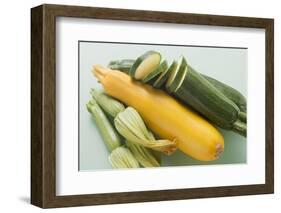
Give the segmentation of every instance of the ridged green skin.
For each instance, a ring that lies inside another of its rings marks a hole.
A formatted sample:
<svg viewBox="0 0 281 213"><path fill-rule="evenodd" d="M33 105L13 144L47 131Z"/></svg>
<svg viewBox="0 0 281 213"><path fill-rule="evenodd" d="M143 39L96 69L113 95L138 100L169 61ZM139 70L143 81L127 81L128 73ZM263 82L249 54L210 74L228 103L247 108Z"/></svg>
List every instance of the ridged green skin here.
<svg viewBox="0 0 281 213"><path fill-rule="evenodd" d="M240 92L229 86L211 77L207 76L203 74L202 74L208 81L220 91L227 97L231 100L239 107L240 111L245 112L246 112L247 107L247 103L246 99Z"/></svg>
<svg viewBox="0 0 281 213"><path fill-rule="evenodd" d="M238 119L240 111L236 104L231 101L199 73L192 68L193 67L188 66L187 73L181 85L176 85L177 89L171 93L182 101L190 106L210 120L215 124L223 128L228 129L233 129L233 125Z"/></svg>
<svg viewBox="0 0 281 213"><path fill-rule="evenodd" d="M135 73L138 67L142 62L153 54L158 54L160 57L159 63L160 65L161 58L161 54L158 52L154 51L150 50L152 51L148 51L144 53L144 54L137 58L131 67L130 72L129 70L129 75L133 78L135 78ZM140 80L142 79L137 79Z"/></svg>

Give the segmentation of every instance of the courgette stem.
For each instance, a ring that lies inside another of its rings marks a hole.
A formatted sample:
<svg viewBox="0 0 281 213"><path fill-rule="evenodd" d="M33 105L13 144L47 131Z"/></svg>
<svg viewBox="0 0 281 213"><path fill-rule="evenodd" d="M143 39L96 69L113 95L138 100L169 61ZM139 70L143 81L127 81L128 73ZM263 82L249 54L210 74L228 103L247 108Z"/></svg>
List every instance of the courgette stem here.
<svg viewBox="0 0 281 213"><path fill-rule="evenodd" d="M246 123L243 122L239 120L235 121L233 124L233 128L232 130L237 133L245 137L247 136L247 128Z"/></svg>
<svg viewBox="0 0 281 213"><path fill-rule="evenodd" d="M131 68L135 61L136 60L130 59L125 59L121 60L111 61L108 66L110 68L115 70L119 70L121 68L123 72L127 73L128 75L129 73Z"/></svg>
<svg viewBox="0 0 281 213"><path fill-rule="evenodd" d="M116 60L110 61L107 67L113 70L118 70L123 72L127 74L130 74L129 71L132 66L133 65L135 60L131 59L125 59L121 60ZM122 61L126 61L124 60L128 61L132 61L130 62L125 66ZM129 70L128 68L129 66Z"/></svg>
<svg viewBox="0 0 281 213"><path fill-rule="evenodd" d="M244 122L247 123L247 114L245 112L241 112L240 110L238 117L240 118L238 119Z"/></svg>

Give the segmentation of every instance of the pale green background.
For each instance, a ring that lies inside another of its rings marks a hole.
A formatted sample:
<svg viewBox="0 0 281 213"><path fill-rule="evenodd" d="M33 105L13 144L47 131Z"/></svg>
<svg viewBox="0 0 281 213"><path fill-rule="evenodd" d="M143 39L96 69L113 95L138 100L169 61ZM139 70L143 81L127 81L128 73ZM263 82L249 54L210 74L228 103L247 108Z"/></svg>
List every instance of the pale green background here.
<svg viewBox="0 0 281 213"><path fill-rule="evenodd" d="M247 97L247 49L227 48L181 46L144 45L134 44L99 43L89 42L79 42L80 55L79 60L80 94L80 139L79 146L80 153L79 166L81 170L111 169L108 159L109 154L90 115L86 109L85 105L90 98L90 88L101 88L101 86L92 75L91 71L93 64L100 64L106 67L110 60L129 58L135 58L149 50L155 50L161 52L164 57L171 63L173 59L178 59L181 55L185 56L189 64L198 71L213 77L237 89ZM215 164L246 163L246 150L247 144L245 138L232 132L219 129L225 138L225 151L218 160L210 162L201 162L193 159L184 154L180 150L169 156L162 155L162 166L171 166Z"/></svg>

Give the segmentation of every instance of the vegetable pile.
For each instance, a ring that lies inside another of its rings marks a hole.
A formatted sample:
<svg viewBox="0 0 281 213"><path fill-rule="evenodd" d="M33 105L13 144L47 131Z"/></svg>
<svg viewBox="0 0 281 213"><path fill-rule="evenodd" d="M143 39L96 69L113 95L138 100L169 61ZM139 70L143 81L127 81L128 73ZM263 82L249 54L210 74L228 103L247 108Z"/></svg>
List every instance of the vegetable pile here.
<svg viewBox="0 0 281 213"><path fill-rule="evenodd" d="M233 88L215 79L198 72L191 67L183 56L169 65L159 52L153 51L148 51L136 59L126 59L109 62L108 68L98 65L94 65L92 72L102 85L105 91L91 90L92 99L87 105L87 109L91 113L110 152L109 160L113 168L157 167L161 164L159 156L160 152L170 155L178 148L183 152L197 160L204 161L216 160L224 150L224 138L214 125L236 132L246 137L247 129L246 99L242 94Z"/></svg>

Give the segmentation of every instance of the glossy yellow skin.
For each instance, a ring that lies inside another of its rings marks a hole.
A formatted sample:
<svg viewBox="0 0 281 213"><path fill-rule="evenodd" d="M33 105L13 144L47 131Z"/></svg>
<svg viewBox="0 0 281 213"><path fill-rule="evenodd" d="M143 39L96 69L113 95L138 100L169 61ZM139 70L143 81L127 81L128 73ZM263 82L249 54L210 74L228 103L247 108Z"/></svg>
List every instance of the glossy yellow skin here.
<svg viewBox="0 0 281 213"><path fill-rule="evenodd" d="M99 65L94 65L93 74L97 77L102 84L105 90L108 94L129 106L131 106L138 111L148 127L155 133L163 139L176 140L179 149L188 155L198 160L205 161L216 160L224 148L224 140L222 136L216 128L203 118L193 111L184 106L172 97L161 90L156 89L147 84L143 84L134 80L128 75L118 71L105 68Z"/></svg>

